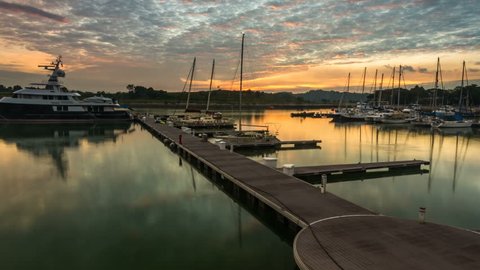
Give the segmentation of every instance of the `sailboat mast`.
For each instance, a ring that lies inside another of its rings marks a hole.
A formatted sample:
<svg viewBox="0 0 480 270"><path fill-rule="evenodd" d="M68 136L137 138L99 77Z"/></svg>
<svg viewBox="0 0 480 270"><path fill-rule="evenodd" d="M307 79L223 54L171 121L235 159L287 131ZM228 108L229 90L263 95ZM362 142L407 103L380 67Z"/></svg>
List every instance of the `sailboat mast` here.
<svg viewBox="0 0 480 270"><path fill-rule="evenodd" d="M378 105L380 108L381 104L382 97L383 87L384 73L382 73L381 78L381 80L379 88L379 94Z"/></svg>
<svg viewBox="0 0 480 270"><path fill-rule="evenodd" d="M402 71L402 67L400 64L399 69L398 87L397 94L397 108L399 108L400 104L400 91L401 85Z"/></svg>
<svg viewBox="0 0 480 270"><path fill-rule="evenodd" d="M365 82L366 76L366 72L367 68L366 67L364 68L363 77L362 90L362 94L364 94Z"/></svg>
<svg viewBox="0 0 480 270"><path fill-rule="evenodd" d="M347 94L349 92L350 78L350 73L348 74L347 83Z"/></svg>
<svg viewBox="0 0 480 270"><path fill-rule="evenodd" d="M373 105L375 105L376 97L377 96L376 92L377 78L378 69L376 69L375 73L374 84L373 91L374 97L374 101Z"/></svg>
<svg viewBox="0 0 480 270"><path fill-rule="evenodd" d="M465 104L467 108L471 105L469 105L470 99L470 92L467 88L466 93L466 100ZM466 67L466 64L464 64L464 68L465 80L466 85L468 86L469 82L468 81L468 75Z"/></svg>
<svg viewBox="0 0 480 270"><path fill-rule="evenodd" d="M240 72L240 83L239 90L240 94L239 105L239 131L242 131L242 96L243 78L243 67L244 49L244 39L245 35L246 34L242 33L241 53Z"/></svg>
<svg viewBox="0 0 480 270"><path fill-rule="evenodd" d="M437 95L439 79L439 73L440 61L438 56L437 61L436 75L435 80L435 86L434 91L433 100L432 104L435 109L437 106Z"/></svg>
<svg viewBox="0 0 480 270"><path fill-rule="evenodd" d="M464 83L465 69L465 61L463 61L462 70L462 74L461 85L460 94L459 103L458 108L459 106L459 111L461 114L461 110L463 101L462 102L463 96Z"/></svg>
<svg viewBox="0 0 480 270"><path fill-rule="evenodd" d="M345 93L345 92L346 91L342 92L342 94L340 98L338 109L339 110L340 110L342 105ZM348 93L349 89L350 75L350 73L348 73L347 82L347 88L346 92Z"/></svg>
<svg viewBox="0 0 480 270"><path fill-rule="evenodd" d="M192 85L194 74L195 67L196 61L196 57L194 57L192 68L192 71L190 79L189 88L187 97L186 106L185 110L187 111L189 106L190 98L190 96Z"/></svg>
<svg viewBox="0 0 480 270"><path fill-rule="evenodd" d="M212 88L213 79L214 73L215 63L215 59L213 59L211 74L210 84L209 87L209 91L207 101L206 111L208 112L209 109L210 99Z"/></svg>
<svg viewBox="0 0 480 270"><path fill-rule="evenodd" d="M391 91L390 102L390 106L393 106L393 102L394 90L395 74L395 67L396 69L395 65L393 68L392 75L392 86Z"/></svg>

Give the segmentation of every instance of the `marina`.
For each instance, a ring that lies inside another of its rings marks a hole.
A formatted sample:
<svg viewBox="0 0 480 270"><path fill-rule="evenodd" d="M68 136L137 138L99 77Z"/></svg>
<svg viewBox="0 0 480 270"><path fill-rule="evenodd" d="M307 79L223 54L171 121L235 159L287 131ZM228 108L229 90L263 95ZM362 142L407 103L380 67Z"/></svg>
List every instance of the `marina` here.
<svg viewBox="0 0 480 270"><path fill-rule="evenodd" d="M480 5L475 1L132 1L40 1L0 0L0 57L0 270L129 270L133 269L190 270L409 270L480 270L480 170L478 154L480 150Z"/></svg>
<svg viewBox="0 0 480 270"><path fill-rule="evenodd" d="M216 146L191 135L184 136L181 130L155 123L153 119L146 119L142 124L189 162L195 164L197 168L215 182L219 181L226 191L239 198L243 197L259 208L275 211L282 222L287 226L301 229L293 244L295 260L300 269L343 269L347 267L351 269L383 269L388 266L394 269L404 269L408 267L421 268L425 266L425 256L434 260L428 260L429 269L475 268L480 266L478 254L480 245L480 235L474 232L441 225L380 216L368 210L346 201L329 193L323 193L318 189L299 180L253 161L240 155L223 150ZM343 242L335 237L329 240L328 235L339 235L335 230L343 227L342 220L348 220L346 227L350 236ZM356 244L363 239L369 239L368 244L362 247ZM374 230L375 226L380 226L382 230ZM444 257L446 251L450 256ZM420 257L414 254L425 254ZM329 225L331 220L335 226ZM338 245L341 241L344 245ZM319 229L322 233L318 234Z"/></svg>

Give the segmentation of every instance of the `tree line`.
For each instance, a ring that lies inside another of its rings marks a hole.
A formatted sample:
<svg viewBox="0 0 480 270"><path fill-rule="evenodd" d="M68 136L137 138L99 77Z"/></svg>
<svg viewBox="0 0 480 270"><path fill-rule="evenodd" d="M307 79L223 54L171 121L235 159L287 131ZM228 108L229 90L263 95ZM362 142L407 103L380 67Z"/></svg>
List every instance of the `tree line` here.
<svg viewBox="0 0 480 270"><path fill-rule="evenodd" d="M433 104L433 100L436 95L436 104L458 106L461 95L464 100L463 104L467 104L471 106L476 106L480 105L480 86L472 84L462 88L458 86L453 89L444 90L440 89L427 89L417 85L411 89L399 88L378 90L373 94L345 93L343 101L353 103L359 101L366 101L384 104L401 105L416 104L429 106ZM312 90L305 93L277 92L270 93L259 91L246 90L242 92L242 104L254 105L269 104L275 105L290 104L336 104L342 98L342 93L333 91L319 90ZM137 86L131 84L127 86L127 91L121 91L114 93L102 91L97 92L83 91L74 91L80 93L83 97L87 97L97 95L101 95L115 99L123 103L152 103L175 104L186 104L187 92L169 92L162 90L156 90L151 87ZM210 95L211 104L220 104L224 105L237 106L239 102L239 91L213 90ZM206 105L208 97L208 91L195 91L190 94L190 103L201 106ZM23 88L19 85L7 86L0 84L0 92L4 95Z"/></svg>

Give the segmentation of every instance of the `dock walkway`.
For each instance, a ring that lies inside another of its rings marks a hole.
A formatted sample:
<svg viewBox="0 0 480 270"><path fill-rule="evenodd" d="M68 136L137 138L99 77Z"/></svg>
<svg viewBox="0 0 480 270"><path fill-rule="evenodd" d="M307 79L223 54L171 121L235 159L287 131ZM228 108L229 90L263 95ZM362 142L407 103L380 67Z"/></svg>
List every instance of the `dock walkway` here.
<svg viewBox="0 0 480 270"><path fill-rule="evenodd" d="M300 269L422 269L480 269L480 234L470 231L431 223L421 224L417 222L381 216L327 192L323 194L320 190L303 181L251 160L237 153L221 150L217 146L185 133L178 129L164 125L154 123L153 119L148 119L139 122L163 141L177 148L177 152L190 162L195 163L213 179L225 179L231 182L237 192L243 193L261 208L269 207L290 223L298 225L301 229L294 241L294 257Z"/></svg>
<svg viewBox="0 0 480 270"><path fill-rule="evenodd" d="M419 160L408 160L404 161L377 162L369 163L347 164L328 165L308 166L299 167L295 167L293 175L297 177L303 177L326 174L327 175L333 174L366 172L370 170L387 169L389 170L419 168L423 165L427 165L431 164L427 161ZM277 168L280 170L283 168Z"/></svg>

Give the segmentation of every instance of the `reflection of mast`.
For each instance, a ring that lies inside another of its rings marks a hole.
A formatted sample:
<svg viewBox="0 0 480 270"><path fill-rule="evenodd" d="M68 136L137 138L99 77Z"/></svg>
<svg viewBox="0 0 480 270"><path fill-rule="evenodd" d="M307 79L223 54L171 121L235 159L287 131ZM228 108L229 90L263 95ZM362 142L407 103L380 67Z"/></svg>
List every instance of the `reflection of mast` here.
<svg viewBox="0 0 480 270"><path fill-rule="evenodd" d="M362 130L360 125L359 130L359 161L361 164L362 160Z"/></svg>
<svg viewBox="0 0 480 270"><path fill-rule="evenodd" d="M435 134L434 136L434 132L432 129L430 139L430 153L429 158L430 168L430 172L428 175L428 190L430 193L431 183L431 176L433 172L433 156L434 142Z"/></svg>
<svg viewBox="0 0 480 270"><path fill-rule="evenodd" d="M241 212L241 208L239 204L237 202L238 209L237 214L238 220L237 218L238 226L238 235L239 245L241 248L243 244L242 237L242 227Z"/></svg>
<svg viewBox="0 0 480 270"><path fill-rule="evenodd" d="M376 128L376 161L379 162L379 130L380 129Z"/></svg>
<svg viewBox="0 0 480 270"><path fill-rule="evenodd" d="M346 161L347 155L347 127L345 124L344 129L345 127L344 138L344 158Z"/></svg>
<svg viewBox="0 0 480 270"><path fill-rule="evenodd" d="M193 166L190 166L192 179L192 183L193 187L195 193L197 189L196 184L195 178L194 175Z"/></svg>
<svg viewBox="0 0 480 270"><path fill-rule="evenodd" d="M454 167L453 174L452 191L455 192L456 182L457 169L458 159L458 149L459 135L457 132L456 137L456 141L455 154Z"/></svg>

